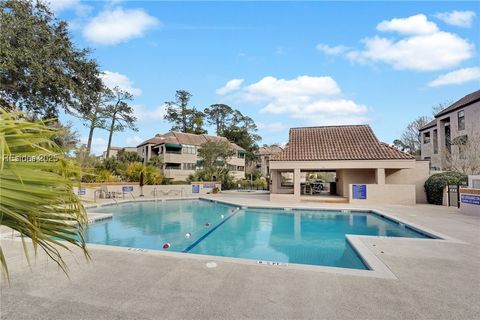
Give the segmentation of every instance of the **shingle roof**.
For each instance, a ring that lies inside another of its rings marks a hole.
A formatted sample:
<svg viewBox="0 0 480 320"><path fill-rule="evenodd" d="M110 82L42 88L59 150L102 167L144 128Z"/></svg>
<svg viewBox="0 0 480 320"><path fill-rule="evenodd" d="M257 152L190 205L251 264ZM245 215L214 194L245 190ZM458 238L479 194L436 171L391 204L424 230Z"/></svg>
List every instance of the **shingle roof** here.
<svg viewBox="0 0 480 320"><path fill-rule="evenodd" d="M271 145L273 146L268 146L260 147L255 153L259 155L269 155L276 154L284 150L279 146L275 145Z"/></svg>
<svg viewBox="0 0 480 320"><path fill-rule="evenodd" d="M162 135L157 135L153 138L146 141L139 145L140 146L146 144L147 142L152 143L156 145L160 144L169 143L199 146L208 141L225 141L230 142L231 146L236 150L245 150L233 142L232 144L227 138L223 137L213 136L205 134L194 134L178 132L173 131Z"/></svg>
<svg viewBox="0 0 480 320"><path fill-rule="evenodd" d="M149 139L144 141L138 145L136 146L138 147L148 144L157 144L160 140L160 135L158 134L156 135L155 136L155 137Z"/></svg>
<svg viewBox="0 0 480 320"><path fill-rule="evenodd" d="M480 101L480 90L471 93L465 96L454 103L445 109L441 111L437 114L435 116L436 118L440 116L444 115L457 109L461 108L465 106L473 103L477 101Z"/></svg>
<svg viewBox="0 0 480 320"><path fill-rule="evenodd" d="M336 160L383 160L406 159L415 159L410 155L380 142L376 137L371 129L368 125L349 125L347 126L332 126L316 127L294 128L290 129L289 140L289 145L280 153L272 157L271 161L313 161Z"/></svg>
<svg viewBox="0 0 480 320"><path fill-rule="evenodd" d="M420 131L436 126L437 122L437 119L433 119L433 120L429 122L420 128L419 131Z"/></svg>

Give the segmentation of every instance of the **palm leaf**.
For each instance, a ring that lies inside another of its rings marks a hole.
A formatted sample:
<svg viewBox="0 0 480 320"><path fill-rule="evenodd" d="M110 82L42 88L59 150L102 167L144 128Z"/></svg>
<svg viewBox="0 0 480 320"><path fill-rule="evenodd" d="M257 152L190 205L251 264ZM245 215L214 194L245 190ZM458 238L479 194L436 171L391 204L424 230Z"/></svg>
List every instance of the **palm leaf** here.
<svg viewBox="0 0 480 320"><path fill-rule="evenodd" d="M70 251L69 243L82 249L86 257L89 258L84 239L84 231L87 221L86 212L78 197L73 193L73 187L80 175L78 168L74 163L63 157L61 152L51 139L55 131L47 127L46 122L30 122L25 120L20 113L7 113L0 108L0 224L10 228L20 233L22 240L29 237L36 252L39 247L60 266L59 267L67 274L67 266L58 248ZM3 251L0 246L0 266L2 270L2 274L8 276L7 262ZM28 252L24 241L24 250L28 260ZM20 160L33 159L35 156L35 161L15 161ZM44 161L49 159L54 161Z"/></svg>

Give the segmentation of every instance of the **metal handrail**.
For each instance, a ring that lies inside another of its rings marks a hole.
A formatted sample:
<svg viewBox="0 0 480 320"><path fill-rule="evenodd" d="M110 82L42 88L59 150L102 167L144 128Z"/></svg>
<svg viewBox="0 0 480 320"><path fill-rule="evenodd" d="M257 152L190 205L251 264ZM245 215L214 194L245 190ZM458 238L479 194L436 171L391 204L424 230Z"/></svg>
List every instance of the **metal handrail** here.
<svg viewBox="0 0 480 320"><path fill-rule="evenodd" d="M97 193L101 193L100 194L103 192L105 196L105 200L107 197L107 193L106 191L101 189L98 189L94 191L94 202L96 202L97 198Z"/></svg>
<svg viewBox="0 0 480 320"><path fill-rule="evenodd" d="M157 191L158 191L156 187L155 187L152 192L155 200L156 202L158 198L157 195Z"/></svg>

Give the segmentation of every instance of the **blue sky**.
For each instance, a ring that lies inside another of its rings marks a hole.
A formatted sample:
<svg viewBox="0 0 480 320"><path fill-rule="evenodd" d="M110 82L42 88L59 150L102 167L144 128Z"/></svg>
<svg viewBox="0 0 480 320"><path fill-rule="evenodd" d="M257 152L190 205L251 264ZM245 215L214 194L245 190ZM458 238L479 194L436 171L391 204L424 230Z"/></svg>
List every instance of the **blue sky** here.
<svg viewBox="0 0 480 320"><path fill-rule="evenodd" d="M262 143L287 142L289 128L301 126L369 123L381 141L389 142L398 137L409 122L420 115L431 115L432 105L453 101L480 88L480 66L478 53L480 46L480 4L476 2L210 2L193 2L125 1L95 2L76 0L58 0L51 3L58 17L70 22L73 40L79 47L90 47L105 74L105 81L111 85L118 84L135 94L134 105L140 131L117 133L112 141L114 146L132 146L159 133L168 131L171 125L163 120L164 102L173 99L176 90L183 89L193 93L191 104L201 110L213 103L226 103L252 117L259 126ZM106 148L107 132L98 129L95 133L94 150L97 154ZM88 134L80 121L63 116L63 120L71 120L83 138Z"/></svg>

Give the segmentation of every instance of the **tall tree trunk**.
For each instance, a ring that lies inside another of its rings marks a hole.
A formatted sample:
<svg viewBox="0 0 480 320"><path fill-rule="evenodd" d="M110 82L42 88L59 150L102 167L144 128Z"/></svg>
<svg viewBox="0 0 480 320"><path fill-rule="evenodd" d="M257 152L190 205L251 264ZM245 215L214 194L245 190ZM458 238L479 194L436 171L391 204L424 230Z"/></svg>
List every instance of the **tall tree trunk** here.
<svg viewBox="0 0 480 320"><path fill-rule="evenodd" d="M93 120L90 125L89 134L87 144L87 154L90 155L92 141L93 137L93 134L95 127Z"/></svg>
<svg viewBox="0 0 480 320"><path fill-rule="evenodd" d="M111 143L113 134L116 117L115 113L112 118L112 121L109 132L109 138L107 148L106 158L109 158L110 152Z"/></svg>
<svg viewBox="0 0 480 320"><path fill-rule="evenodd" d="M187 133L187 124L186 109L183 105L182 108L182 119L183 133Z"/></svg>

